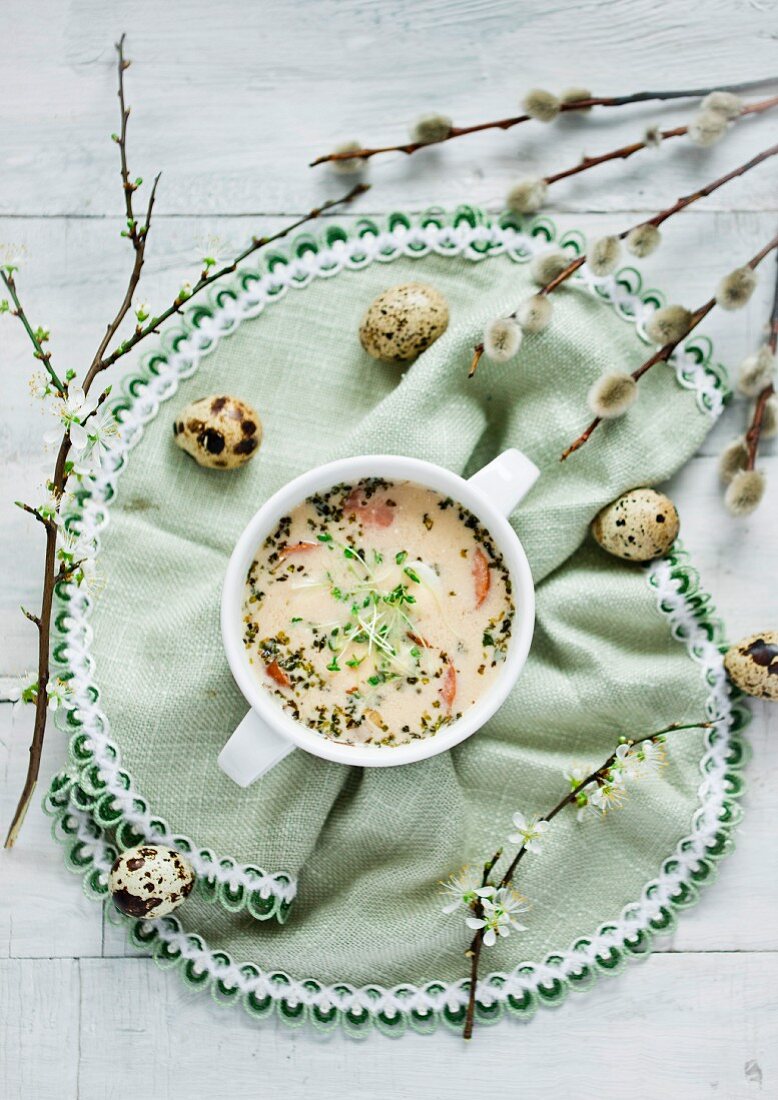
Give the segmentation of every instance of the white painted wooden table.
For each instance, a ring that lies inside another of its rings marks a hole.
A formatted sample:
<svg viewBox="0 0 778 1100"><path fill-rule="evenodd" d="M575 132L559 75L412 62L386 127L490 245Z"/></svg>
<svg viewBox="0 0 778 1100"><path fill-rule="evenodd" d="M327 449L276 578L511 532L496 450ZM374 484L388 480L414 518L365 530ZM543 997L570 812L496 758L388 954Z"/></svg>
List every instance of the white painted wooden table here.
<svg viewBox="0 0 778 1100"><path fill-rule="evenodd" d="M212 233L234 242L278 224L343 186L304 164L342 138L400 139L407 121L423 109L444 108L463 124L511 113L525 88L584 83L600 94L778 74L778 8L773 0L712 0L695 5L665 0L559 0L551 5L510 0L290 0L104 3L100 0L29 0L4 11L0 51L0 241L24 244L29 254L21 277L32 320L50 327L57 361L81 369L122 289L128 261L121 226L116 150L107 136L117 127L113 43L122 29L129 31L132 171L148 177L164 168L149 264L148 297L164 303L204 251L192 244ZM527 1025L483 1029L468 1048L448 1033L393 1044L377 1035L364 1044L256 1025L237 1011L220 1010L129 950L66 871L37 805L13 854L0 856L0 1098L47 1098L276 1096L386 1100L409 1096L465 1098L481 1088L511 1097L580 1094L609 1098L778 1096L778 884L774 818L778 765L776 714L758 706L750 736L755 751L737 851L721 868L720 878L659 954ZM466 202L497 208L510 182L527 171L550 171L639 136L647 123L686 117L678 105L601 112L598 118L477 136L409 159L395 157L376 164L361 213ZM739 403L670 488L682 514L684 539L734 637L778 623L776 457L762 462L773 484L770 498L753 517L736 523L725 515L715 472L716 452L746 419ZM34 632L17 610L37 600L41 552L40 532L10 502L33 492L43 473L42 416L26 392L32 361L19 329L6 317L0 331L3 404L0 431L0 675L11 676L34 666ZM713 151L668 147L557 187L554 210L562 222L594 232L623 227L777 140L770 116L741 126ZM670 224L666 245L644 266L649 278L692 306L705 300L722 270L751 255L775 231L776 172L767 164ZM25 768L29 717L11 727L9 706L0 707L0 822L7 824ZM747 313L706 324L725 362L734 363L757 344L770 292L767 276ZM45 777L65 760L65 741L53 730L44 755Z"/></svg>

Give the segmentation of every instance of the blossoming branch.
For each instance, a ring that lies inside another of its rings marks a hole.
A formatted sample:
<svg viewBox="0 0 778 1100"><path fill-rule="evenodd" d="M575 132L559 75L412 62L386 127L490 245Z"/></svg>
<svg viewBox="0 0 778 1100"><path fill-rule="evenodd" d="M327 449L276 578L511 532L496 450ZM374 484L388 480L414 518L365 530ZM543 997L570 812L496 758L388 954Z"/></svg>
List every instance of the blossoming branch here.
<svg viewBox="0 0 778 1100"><path fill-rule="evenodd" d="M539 855L551 823L569 804L576 807L579 822L591 817L600 818L622 805L632 784L658 773L666 762L665 741L667 733L712 728L713 722L704 721L697 723L674 723L660 730L635 739L621 738L617 747L600 766L591 771L574 765L565 775L570 788L551 810L541 816L527 817L518 811L512 818L513 829L506 841L518 848L503 873L493 882L493 872L503 856L502 847L483 865L482 871L467 867L443 884L448 900L442 911L448 915L463 907L467 914L464 924L475 933L466 954L471 960L468 1004L463 1031L463 1038L471 1039L474 1026L479 964L483 948L493 946L498 939L527 929L516 918L529 910L525 900L512 886L519 864L527 854Z"/></svg>
<svg viewBox="0 0 778 1100"><path fill-rule="evenodd" d="M49 662L51 619L55 586L62 581L78 584L93 582L94 548L63 527L62 508L69 484L81 482L99 462L118 427L106 403L111 387L104 388L96 398L90 392L97 377L182 309L182 305L237 268L247 257L333 208L349 203L369 188L360 183L341 198L326 202L271 236L256 237L231 260L220 266L213 257L204 257L201 273L193 284L185 281L171 304L157 313L134 299L143 268L159 176L153 180L143 219L136 215L133 198L144 182L139 178L131 179L127 159L127 126L130 112L125 102L124 75L130 63L124 56L124 34L117 44L120 130L111 136L119 149L126 221L122 234L133 247L133 262L124 296L79 384L72 369L63 374L54 365L46 346L50 334L40 326L33 328L20 301L15 275L19 263L13 256L0 265L0 276L10 298L0 300L0 312L14 315L22 324L44 373L33 383L39 396L53 399L59 430L47 439L59 444L53 475L47 482L45 499L37 505L15 502L43 526L46 538L43 587L40 613L22 610L38 631L38 665L36 677L21 684L14 694L16 702L35 705L34 727L25 782L4 844L7 849L14 845L34 793L39 771L48 710L54 710L68 697L69 686L63 681L51 682ZM111 347L119 329L132 310L136 323L132 335Z"/></svg>

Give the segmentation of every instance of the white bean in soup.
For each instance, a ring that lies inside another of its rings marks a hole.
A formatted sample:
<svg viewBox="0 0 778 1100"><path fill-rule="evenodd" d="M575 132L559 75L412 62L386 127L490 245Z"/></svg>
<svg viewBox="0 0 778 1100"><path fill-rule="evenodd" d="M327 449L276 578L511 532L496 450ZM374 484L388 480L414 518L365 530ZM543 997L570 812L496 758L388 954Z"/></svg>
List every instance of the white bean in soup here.
<svg viewBox="0 0 778 1100"><path fill-rule="evenodd" d="M243 606L244 642L250 664L264 687L301 723L340 743L392 746L433 735L462 716L492 686L506 657L515 613L510 575L492 538L475 516L457 502L418 484L370 478L311 496L283 518L259 549L248 572Z"/></svg>

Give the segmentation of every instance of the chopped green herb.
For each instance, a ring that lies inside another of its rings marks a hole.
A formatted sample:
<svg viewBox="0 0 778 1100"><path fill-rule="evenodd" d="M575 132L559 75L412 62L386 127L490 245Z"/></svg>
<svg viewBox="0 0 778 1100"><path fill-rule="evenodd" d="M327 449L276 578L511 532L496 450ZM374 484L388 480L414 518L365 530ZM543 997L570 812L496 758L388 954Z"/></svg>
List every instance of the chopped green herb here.
<svg viewBox="0 0 778 1100"><path fill-rule="evenodd" d="M325 543L332 541L332 536L327 533L323 534L319 534L317 537L318 541Z"/></svg>
<svg viewBox="0 0 778 1100"><path fill-rule="evenodd" d="M291 623L298 623L302 621L302 617L296 616L291 618Z"/></svg>
<svg viewBox="0 0 778 1100"><path fill-rule="evenodd" d="M482 642L483 646L494 646L495 642L493 636L488 632L484 632Z"/></svg>
<svg viewBox="0 0 778 1100"><path fill-rule="evenodd" d="M405 561L408 555L404 550L397 553L395 557L396 564L400 565Z"/></svg>
<svg viewBox="0 0 778 1100"><path fill-rule="evenodd" d="M417 583L421 583L418 574L414 570L409 567L404 568L404 572L413 582Z"/></svg>

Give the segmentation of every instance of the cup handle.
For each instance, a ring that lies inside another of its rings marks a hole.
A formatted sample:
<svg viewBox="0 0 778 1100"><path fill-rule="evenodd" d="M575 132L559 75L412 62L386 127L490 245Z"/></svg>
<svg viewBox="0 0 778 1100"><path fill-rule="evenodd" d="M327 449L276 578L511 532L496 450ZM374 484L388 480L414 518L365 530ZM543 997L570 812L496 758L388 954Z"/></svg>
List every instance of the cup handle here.
<svg viewBox="0 0 778 1100"><path fill-rule="evenodd" d="M274 731L252 708L240 723L218 756L218 764L222 771L241 787L246 788L257 779L271 769L295 748L292 742Z"/></svg>
<svg viewBox="0 0 778 1100"><path fill-rule="evenodd" d="M504 516L509 517L513 510L530 490L540 475L538 467L528 458L516 449L511 448L506 450L467 480L488 499Z"/></svg>

